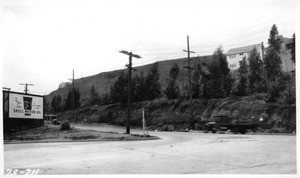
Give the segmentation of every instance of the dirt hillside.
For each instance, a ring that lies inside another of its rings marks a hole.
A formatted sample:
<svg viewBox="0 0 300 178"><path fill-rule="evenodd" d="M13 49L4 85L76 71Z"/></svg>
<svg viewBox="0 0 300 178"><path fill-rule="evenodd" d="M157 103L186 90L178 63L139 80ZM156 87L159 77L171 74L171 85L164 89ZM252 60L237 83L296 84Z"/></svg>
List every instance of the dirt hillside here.
<svg viewBox="0 0 300 178"><path fill-rule="evenodd" d="M142 108L145 108L146 121L150 128L157 129L162 129L169 126L169 130L184 130L191 127L192 123L195 123L195 128L200 130L204 121L210 120L212 116L221 115L227 115L231 116L242 115L248 117L259 117L264 119L265 124L261 130L269 132L291 133L296 131L296 105L285 105L277 103L269 103L265 102L266 95L260 94L250 96L208 100L194 100L192 110L194 116L193 120L189 120L189 101L173 100L158 100L136 103L133 104L131 124L136 127L141 127L142 112ZM116 104L111 105L84 107L76 110L76 119L72 121L72 115L71 111L63 113L60 119L63 120L68 120L72 122L103 123L122 125L126 125L127 114L126 105Z"/></svg>

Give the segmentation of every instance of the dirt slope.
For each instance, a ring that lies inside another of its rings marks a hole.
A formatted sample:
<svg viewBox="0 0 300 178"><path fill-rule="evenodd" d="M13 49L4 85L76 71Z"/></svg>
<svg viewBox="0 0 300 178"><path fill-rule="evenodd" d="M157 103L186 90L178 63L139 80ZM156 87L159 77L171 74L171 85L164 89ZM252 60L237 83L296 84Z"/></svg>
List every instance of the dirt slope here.
<svg viewBox="0 0 300 178"><path fill-rule="evenodd" d="M277 103L268 103L264 101L265 96L254 95L252 96L208 100L194 100L192 110L194 116L193 120L189 119L189 101L173 100L157 100L137 103L133 103L133 107L131 123L134 126L141 126L142 112L142 108L146 108L146 116L147 124L159 129L168 125L176 130L182 130L190 127L192 123L196 123L196 129L201 129L201 124L205 121L209 120L216 115L231 115L229 116L241 115L247 117L251 117L251 116L264 118L265 126L264 124L263 131L268 130L271 132L294 132L296 129L296 105L285 105ZM77 110L76 111L76 120L72 121L72 115L71 111L63 113L61 120L69 120L73 122L106 123L121 125L125 125L127 117L126 106L118 104L111 104L113 105L99 106L83 107Z"/></svg>

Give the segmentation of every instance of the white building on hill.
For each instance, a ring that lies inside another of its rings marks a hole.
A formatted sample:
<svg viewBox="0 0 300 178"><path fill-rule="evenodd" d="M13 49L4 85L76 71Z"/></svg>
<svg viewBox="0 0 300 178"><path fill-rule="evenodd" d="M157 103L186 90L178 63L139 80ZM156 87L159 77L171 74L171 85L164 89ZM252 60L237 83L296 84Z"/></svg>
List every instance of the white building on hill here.
<svg viewBox="0 0 300 178"><path fill-rule="evenodd" d="M255 47L261 58L262 60L263 58L264 51L264 47L263 43L260 44L258 44L247 46L235 48L230 49L227 53L226 55L227 57L228 65L230 69L231 70L235 70L239 68L240 66L240 61L242 61L245 56L247 60L250 55L250 53L253 49Z"/></svg>
<svg viewBox="0 0 300 178"><path fill-rule="evenodd" d="M267 47L265 50L263 43L258 44L230 49L226 54L228 63L230 70L235 70L239 68L240 66L240 62L245 56L247 60L249 56L254 47L256 48L262 60L263 60L263 57L267 50ZM291 49L288 49L288 47L291 43L293 39L287 38L283 38L283 43L282 43L280 56L282 61L282 71L285 72L290 72L295 71L295 65L293 61L291 59Z"/></svg>

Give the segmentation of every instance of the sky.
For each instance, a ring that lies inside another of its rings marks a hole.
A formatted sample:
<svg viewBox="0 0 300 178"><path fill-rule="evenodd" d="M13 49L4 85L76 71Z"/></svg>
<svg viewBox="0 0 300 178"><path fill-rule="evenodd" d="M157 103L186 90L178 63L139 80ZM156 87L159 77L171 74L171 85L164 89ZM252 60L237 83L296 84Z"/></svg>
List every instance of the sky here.
<svg viewBox="0 0 300 178"><path fill-rule="evenodd" d="M190 50L196 52L190 56L211 55L217 47L222 46L225 53L231 48L256 44L263 42L267 47L267 41L272 24L276 24L280 35L291 37L295 33L296 9L296 0L96 0L3 0L1 4L0 30L2 45L1 55L2 77L2 86L17 92L24 92L24 86L19 83L29 83L35 85L29 87L29 93L44 95L56 90L61 82L68 82L72 77L72 70L75 70L75 79L85 77L112 70L123 69L128 62L128 56L118 52L122 50L130 51L141 56L141 59L133 59L133 66L138 66L160 61L186 57L187 55L183 50L187 48L187 34L190 40Z"/></svg>

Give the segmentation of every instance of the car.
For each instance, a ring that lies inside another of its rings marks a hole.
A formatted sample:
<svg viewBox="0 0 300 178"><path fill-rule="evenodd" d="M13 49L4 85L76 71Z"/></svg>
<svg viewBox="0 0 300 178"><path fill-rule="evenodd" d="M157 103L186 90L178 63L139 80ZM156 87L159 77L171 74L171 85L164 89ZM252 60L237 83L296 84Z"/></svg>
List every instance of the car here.
<svg viewBox="0 0 300 178"><path fill-rule="evenodd" d="M56 115L47 114L46 116L45 114L45 120L49 120L50 121L58 118L57 117Z"/></svg>
<svg viewBox="0 0 300 178"><path fill-rule="evenodd" d="M52 124L55 125L60 125L60 121L56 120L58 119L53 119Z"/></svg>
<svg viewBox="0 0 300 178"><path fill-rule="evenodd" d="M230 130L234 133L236 133L241 132L239 133L244 134L248 131L246 130L257 130L258 127L262 125L262 123L264 120L263 118L253 117L247 117L239 116L231 117L227 115L221 115L217 116L214 116L212 121L207 122L204 126L204 132L206 133L209 131L213 132L211 133L215 133L218 131L226 131Z"/></svg>

